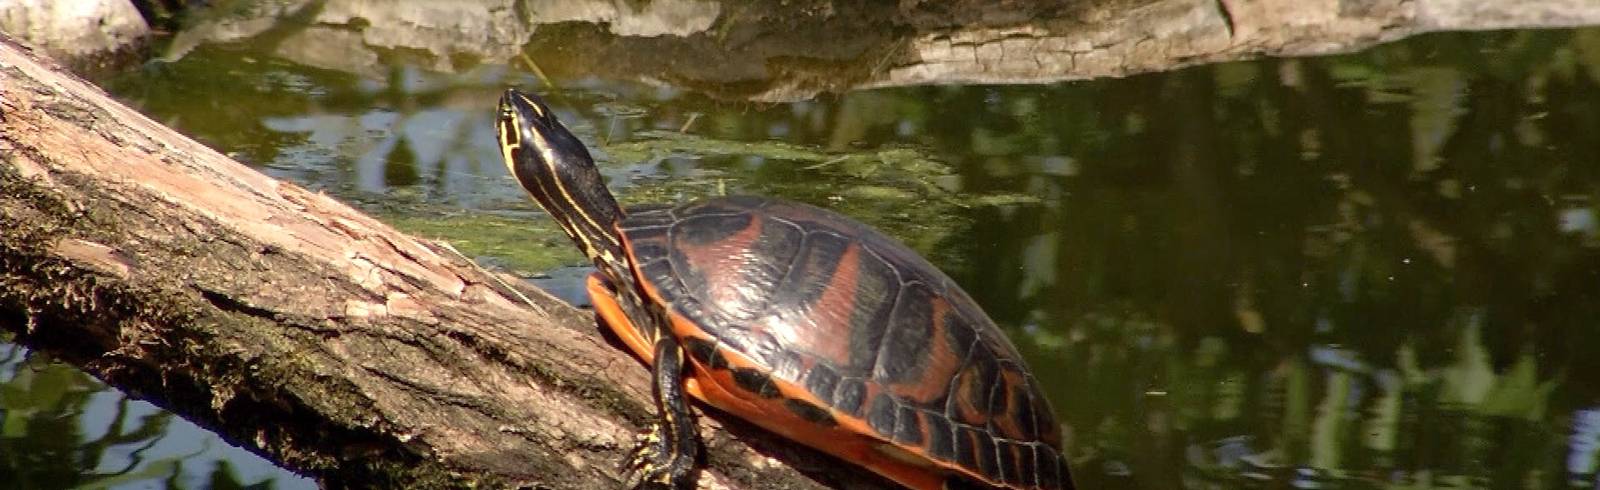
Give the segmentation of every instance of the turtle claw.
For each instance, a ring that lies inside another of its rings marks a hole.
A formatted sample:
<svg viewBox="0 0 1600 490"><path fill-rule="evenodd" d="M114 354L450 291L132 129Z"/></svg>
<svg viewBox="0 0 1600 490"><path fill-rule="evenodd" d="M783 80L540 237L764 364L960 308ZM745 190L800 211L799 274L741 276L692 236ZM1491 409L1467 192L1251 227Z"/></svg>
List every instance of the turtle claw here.
<svg viewBox="0 0 1600 490"><path fill-rule="evenodd" d="M653 425L651 429L640 436L637 444L624 467L624 488L639 490L674 490L684 488L689 480L688 476L694 465L693 454L674 451L674 446L669 439L665 425L659 423Z"/></svg>

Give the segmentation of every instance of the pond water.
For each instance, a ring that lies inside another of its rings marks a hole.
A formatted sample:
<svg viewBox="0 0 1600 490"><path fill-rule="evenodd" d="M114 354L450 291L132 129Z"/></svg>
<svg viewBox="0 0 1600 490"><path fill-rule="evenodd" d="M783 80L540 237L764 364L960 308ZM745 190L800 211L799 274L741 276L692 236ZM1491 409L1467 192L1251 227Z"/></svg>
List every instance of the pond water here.
<svg viewBox="0 0 1600 490"><path fill-rule="evenodd" d="M1016 342L1053 399L1082 488L1594 488L1600 466L1600 273L1600 29L1431 34L1350 55L1232 63L1120 79L1038 85L924 86L851 91L792 102L730 101L722 87L537 68L538 51L507 65L484 61L446 70L395 52L372 59L366 72L328 68L254 39L206 43L97 82L149 115L274 176L333 194L414 233L450 242L489 266L515 271L577 303L583 260L508 178L494 146L491 119L499 92L510 85L545 93L563 121L594 148L612 187L624 204L677 201L717 194L763 194L800 200L853 215L912 245L964 286ZM12 347L2 347L0 472L32 468L16 454L61 454L49 477L70 486L136 488L303 488L311 485L176 419ZM561 40L535 38L542 50Z"/></svg>

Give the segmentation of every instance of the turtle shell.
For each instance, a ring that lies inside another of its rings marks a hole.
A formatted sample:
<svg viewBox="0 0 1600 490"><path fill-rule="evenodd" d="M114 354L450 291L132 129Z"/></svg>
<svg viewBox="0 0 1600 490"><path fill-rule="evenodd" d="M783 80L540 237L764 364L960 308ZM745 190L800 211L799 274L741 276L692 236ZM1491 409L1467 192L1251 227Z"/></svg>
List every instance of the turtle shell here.
<svg viewBox="0 0 1600 490"><path fill-rule="evenodd" d="M632 212L618 226L633 269L649 300L663 305L695 369L688 388L692 395L781 434L864 465L913 488L938 488L954 480L1021 489L1053 489L1073 487L1060 452L1060 430L1047 400L1016 349L968 295L939 270L905 246L860 223L830 211L798 203L754 197L724 197L674 207Z"/></svg>

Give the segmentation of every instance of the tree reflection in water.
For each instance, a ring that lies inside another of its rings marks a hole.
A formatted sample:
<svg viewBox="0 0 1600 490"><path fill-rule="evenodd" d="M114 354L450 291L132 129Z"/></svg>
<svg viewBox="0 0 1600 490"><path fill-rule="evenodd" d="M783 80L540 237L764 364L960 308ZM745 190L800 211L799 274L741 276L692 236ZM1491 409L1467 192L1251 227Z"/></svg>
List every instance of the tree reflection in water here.
<svg viewBox="0 0 1600 490"><path fill-rule="evenodd" d="M12 343L0 343L0 487L21 489L190 488L229 489L267 489L312 488L309 481L277 469L168 413L119 393L73 367L57 363L45 356ZM244 472L235 466L246 465Z"/></svg>
<svg viewBox="0 0 1600 490"><path fill-rule="evenodd" d="M948 121L929 141L964 143L974 134L1007 135L957 167L974 170L966 181L1051 196L1061 204L1020 210L979 210L972 236L1028 235L1015 240L954 241L987 253L986 265L957 273L1002 322L1033 334L1026 346L1089 462L1088 487L1189 488L1281 487L1394 488L1586 488L1594 486L1600 381L1594 347L1600 338L1600 232L1596 226L1600 116L1600 31L1437 35L1345 57L1232 64L1073 89L994 88L1004 106L930 90L922 94L976 122ZM992 160L1031 162L1032 167L1001 176L984 170Z"/></svg>

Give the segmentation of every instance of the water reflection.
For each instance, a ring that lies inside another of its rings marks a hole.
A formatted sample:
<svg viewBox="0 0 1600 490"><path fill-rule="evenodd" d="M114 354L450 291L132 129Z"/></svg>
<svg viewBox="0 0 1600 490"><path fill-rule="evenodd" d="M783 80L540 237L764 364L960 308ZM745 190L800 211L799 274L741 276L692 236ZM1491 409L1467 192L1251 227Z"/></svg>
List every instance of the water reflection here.
<svg viewBox="0 0 1600 490"><path fill-rule="evenodd" d="M1352 56L1230 64L1119 80L1041 86L939 86L861 91L790 104L730 103L679 87L638 85L599 78L554 79L553 100L561 117L598 148L614 187L627 202L670 201L720 193L767 193L834 207L890 230L952 274L1012 334L1053 396L1085 488L1592 488L1600 461L1600 364L1591 353L1600 335L1600 235L1595 218L1600 166L1600 30L1432 35ZM329 191L399 220L437 222L428 234L474 244L504 227L479 215L542 223L500 168L489 128L490 108L503 85L539 86L535 75L493 64L449 75L395 61L375 78L306 68L238 44L198 47L179 62L108 82L114 91L149 112L276 175ZM506 239L513 249L547 247L562 265L582 262L558 237L517 230Z"/></svg>
<svg viewBox="0 0 1600 490"><path fill-rule="evenodd" d="M316 487L308 480L280 470L260 458L225 443L217 437L147 403L128 398L68 365L60 364L14 344L0 343L0 480L5 488L32 489L74 488L87 489L207 488L218 489L308 489Z"/></svg>

